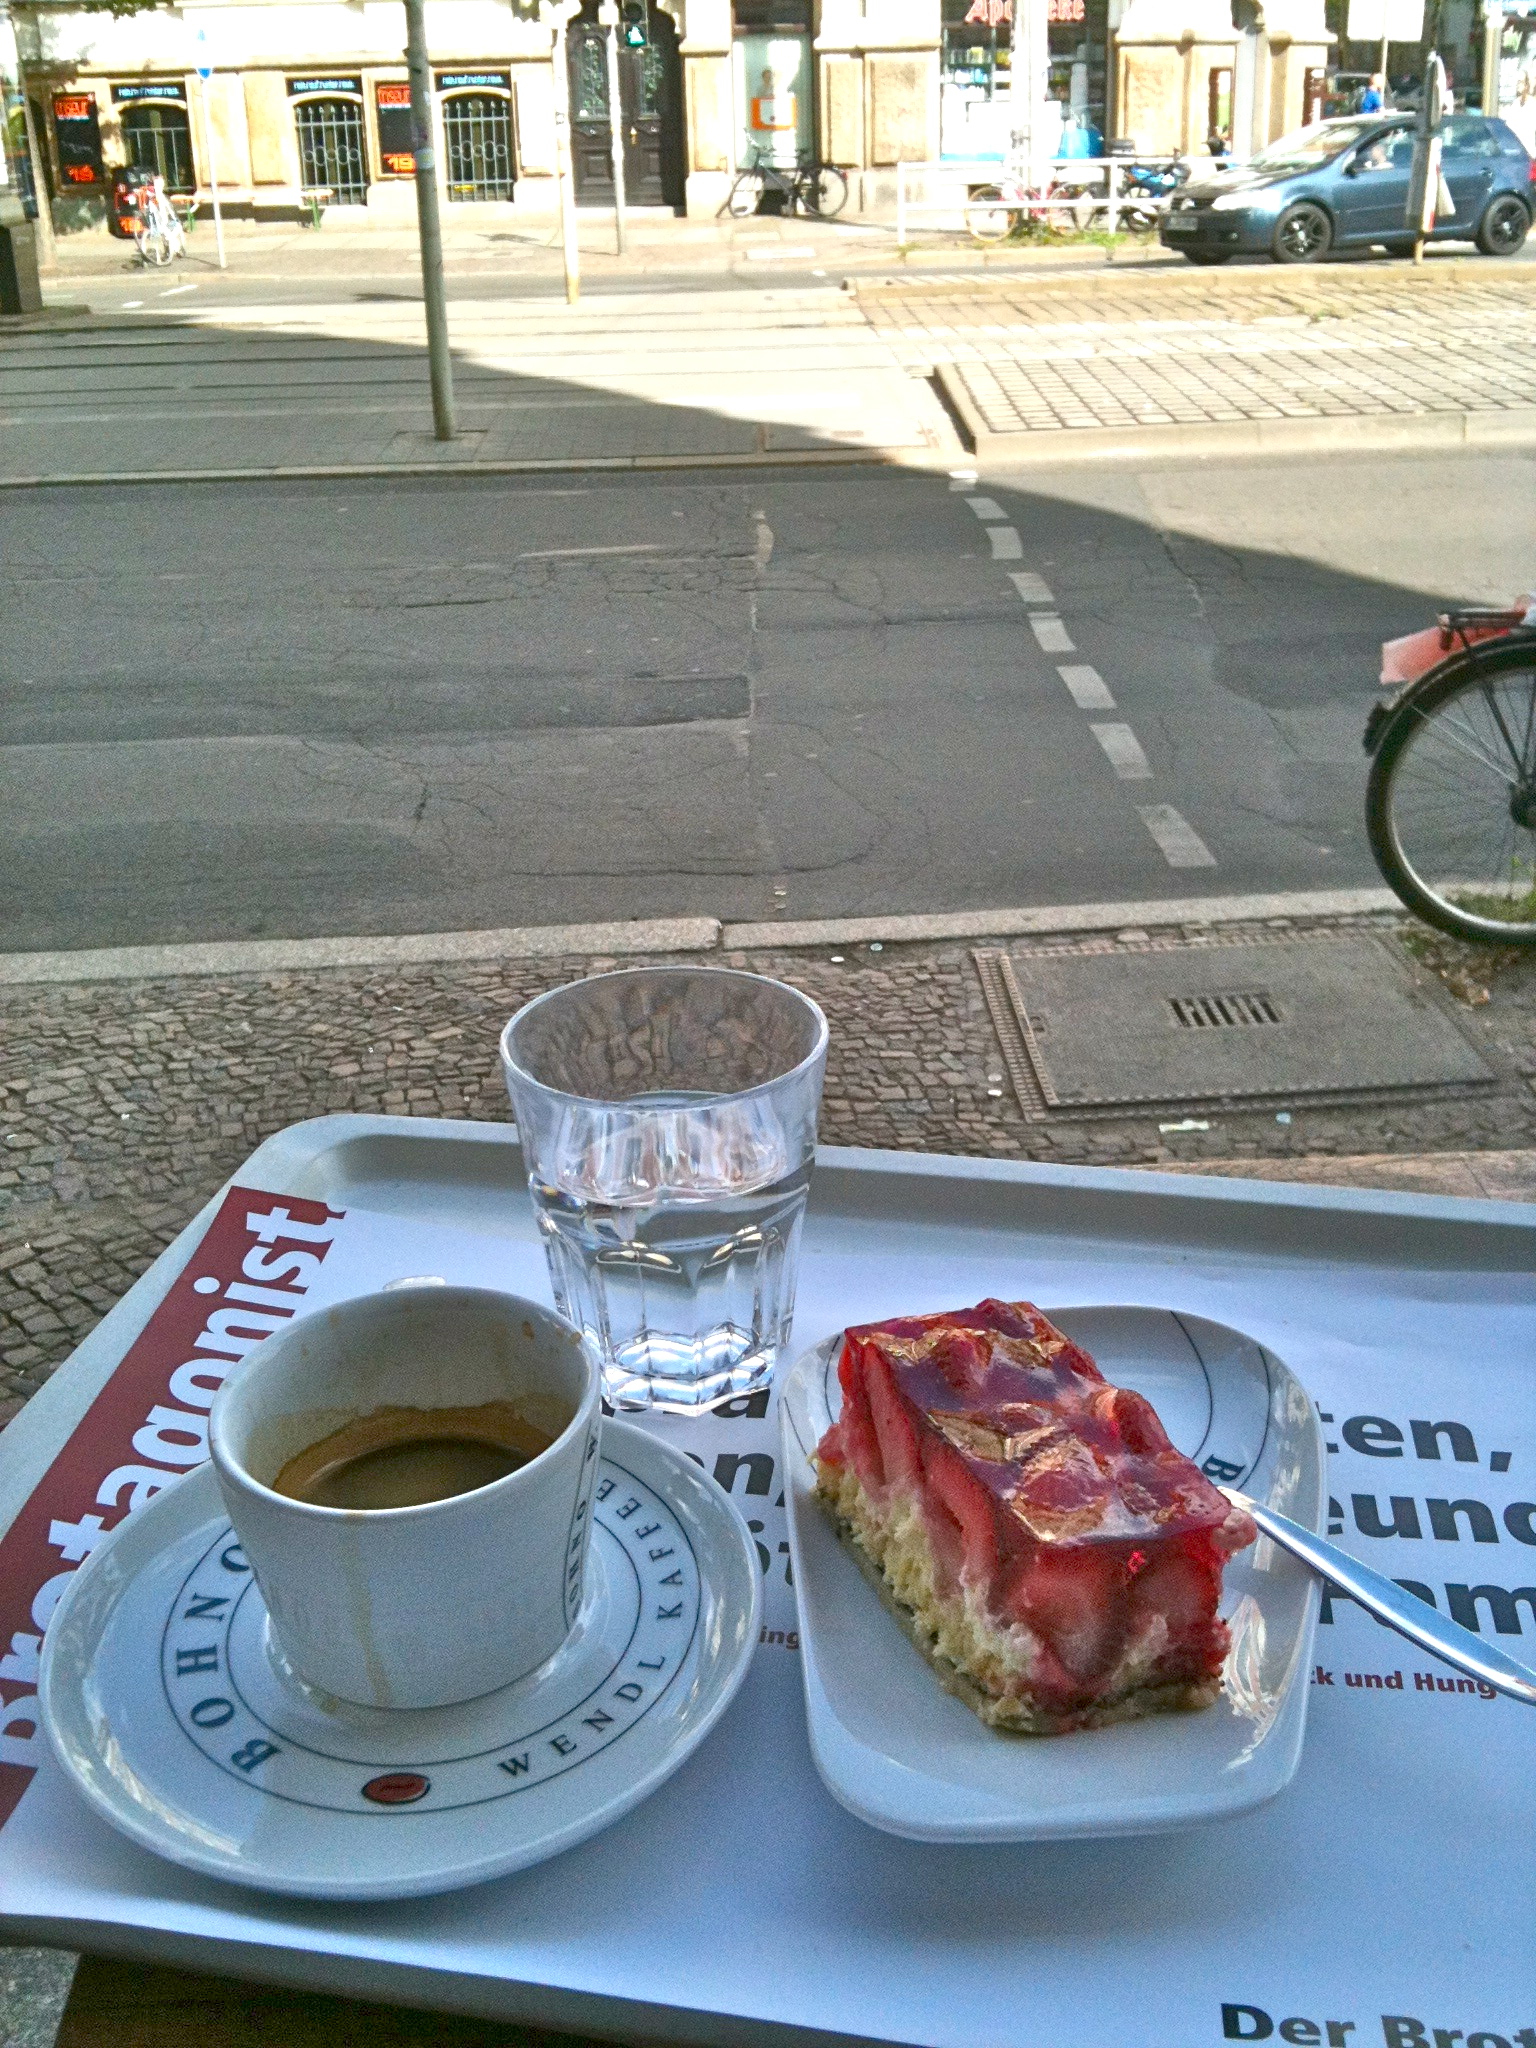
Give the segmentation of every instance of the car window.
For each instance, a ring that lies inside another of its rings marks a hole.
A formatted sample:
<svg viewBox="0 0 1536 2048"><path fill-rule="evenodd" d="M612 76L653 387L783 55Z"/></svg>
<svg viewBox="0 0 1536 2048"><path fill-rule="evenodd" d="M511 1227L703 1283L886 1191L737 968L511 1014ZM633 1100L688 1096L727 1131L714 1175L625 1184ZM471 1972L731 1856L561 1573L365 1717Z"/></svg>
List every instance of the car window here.
<svg viewBox="0 0 1536 2048"><path fill-rule="evenodd" d="M1442 128L1442 152L1445 157L1461 159L1491 157L1499 154L1499 144L1490 132L1490 124L1479 116L1456 116L1445 122Z"/></svg>
<svg viewBox="0 0 1536 2048"><path fill-rule="evenodd" d="M1496 138L1501 152L1507 155L1525 157L1527 153L1525 146L1511 128L1501 120L1489 120L1487 124L1491 134Z"/></svg>
<svg viewBox="0 0 1536 2048"><path fill-rule="evenodd" d="M1411 164L1413 139L1412 130L1398 130L1378 137L1367 145L1355 160L1358 169L1365 174L1408 168Z"/></svg>
<svg viewBox="0 0 1536 2048"><path fill-rule="evenodd" d="M1279 174L1315 170L1334 161L1345 151L1355 146L1377 126L1379 117L1367 117L1360 120L1342 120L1320 123L1277 139L1249 160L1248 168L1262 173Z"/></svg>

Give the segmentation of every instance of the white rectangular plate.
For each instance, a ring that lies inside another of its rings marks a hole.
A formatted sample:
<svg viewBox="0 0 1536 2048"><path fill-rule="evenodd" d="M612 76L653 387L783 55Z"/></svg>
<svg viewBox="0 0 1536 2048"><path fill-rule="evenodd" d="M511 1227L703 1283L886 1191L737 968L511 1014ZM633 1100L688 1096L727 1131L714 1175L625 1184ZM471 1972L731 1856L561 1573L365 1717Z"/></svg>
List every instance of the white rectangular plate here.
<svg viewBox="0 0 1536 2048"><path fill-rule="evenodd" d="M1020 1737L993 1730L943 1687L848 1553L815 1495L810 1453L840 1410L839 1334L799 1359L782 1389L784 1457L812 1755L827 1787L850 1811L877 1828L923 1840L980 1842L1157 1832L1240 1811L1275 1795L1292 1779L1301 1754L1318 1595L1313 1575L1264 1538L1232 1560L1226 1571L1222 1609L1234 1635L1222 1695L1213 1707L1054 1738ZM1054 1322L1093 1356L1107 1378L1151 1399L1177 1446L1218 1475L1317 1530L1326 1497L1323 1444L1311 1403L1295 1376L1263 1346L1220 1324L1162 1309L1102 1307L1048 1310ZM893 1305L890 1313L921 1313L941 1304Z"/></svg>

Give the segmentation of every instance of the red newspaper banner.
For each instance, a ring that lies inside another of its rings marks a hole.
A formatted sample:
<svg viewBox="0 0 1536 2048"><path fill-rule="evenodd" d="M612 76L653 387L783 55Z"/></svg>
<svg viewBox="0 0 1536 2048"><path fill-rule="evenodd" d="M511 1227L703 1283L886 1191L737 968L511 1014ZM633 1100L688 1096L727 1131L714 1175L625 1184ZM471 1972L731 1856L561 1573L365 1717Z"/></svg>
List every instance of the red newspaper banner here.
<svg viewBox="0 0 1536 2048"><path fill-rule="evenodd" d="M121 1521L208 1456L208 1411L219 1386L242 1357L301 1309L344 1215L321 1202L233 1188L163 1301L43 1476L0 1544L0 1828L11 1817L46 1750L36 1697L41 1638L77 1566Z"/></svg>

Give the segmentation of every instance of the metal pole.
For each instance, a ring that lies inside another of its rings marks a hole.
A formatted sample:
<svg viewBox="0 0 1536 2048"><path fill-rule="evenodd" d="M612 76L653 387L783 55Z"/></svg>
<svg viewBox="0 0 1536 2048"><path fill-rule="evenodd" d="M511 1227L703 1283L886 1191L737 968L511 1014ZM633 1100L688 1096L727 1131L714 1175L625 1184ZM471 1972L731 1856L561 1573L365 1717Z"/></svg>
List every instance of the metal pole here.
<svg viewBox="0 0 1536 2048"><path fill-rule="evenodd" d="M1496 117L1500 112L1500 80L1504 11L1501 0L1485 0L1485 18L1482 87L1482 106L1485 116Z"/></svg>
<svg viewBox="0 0 1536 2048"><path fill-rule="evenodd" d="M1380 50L1379 67L1382 80L1382 95L1383 109L1390 104L1391 97L1389 68L1389 37L1384 3L1384 24Z"/></svg>
<svg viewBox="0 0 1536 2048"><path fill-rule="evenodd" d="M621 257L626 253L626 196L623 130L623 112L620 83L618 45L619 11L615 0L605 0L598 12L605 32L610 142L614 195L616 250Z"/></svg>
<svg viewBox="0 0 1536 2048"><path fill-rule="evenodd" d="M571 145L569 78L567 62L566 23L563 12L556 12L553 58L553 86L556 150L566 295L569 305L577 304L580 296L580 259Z"/></svg>
<svg viewBox="0 0 1536 2048"><path fill-rule="evenodd" d="M36 221L39 267L50 272L55 267L56 251L52 214L48 167L43 154L43 145L34 123L25 63L20 53L18 37L16 85L21 98L24 131L34 185L34 193L37 209Z"/></svg>
<svg viewBox="0 0 1536 2048"><path fill-rule="evenodd" d="M213 149L210 101L211 77L201 73L204 140L216 238L217 264L221 271L227 268L220 198Z"/></svg>
<svg viewBox="0 0 1536 2048"><path fill-rule="evenodd" d="M418 222L435 437L442 442L455 438L454 405L439 214L431 84L423 0L405 0L407 34L406 55L409 73Z"/></svg>

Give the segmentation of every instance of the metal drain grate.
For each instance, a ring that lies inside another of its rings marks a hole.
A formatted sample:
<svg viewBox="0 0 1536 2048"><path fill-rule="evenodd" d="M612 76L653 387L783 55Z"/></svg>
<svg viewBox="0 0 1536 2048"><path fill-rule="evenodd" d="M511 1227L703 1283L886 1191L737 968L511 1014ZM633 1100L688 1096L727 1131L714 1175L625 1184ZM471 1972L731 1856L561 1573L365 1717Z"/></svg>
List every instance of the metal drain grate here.
<svg viewBox="0 0 1536 2048"><path fill-rule="evenodd" d="M1281 1024L1284 1020L1272 996L1266 991L1169 997L1168 1006L1177 1024L1196 1030Z"/></svg>
<svg viewBox="0 0 1536 2048"><path fill-rule="evenodd" d="M978 949L973 956L1015 1093L1028 1119L1156 1105L1189 1107L1247 1103L1373 1099L1410 1092L1488 1088L1499 1078L1435 992L1395 946L1370 932L1351 931L1224 938Z"/></svg>

